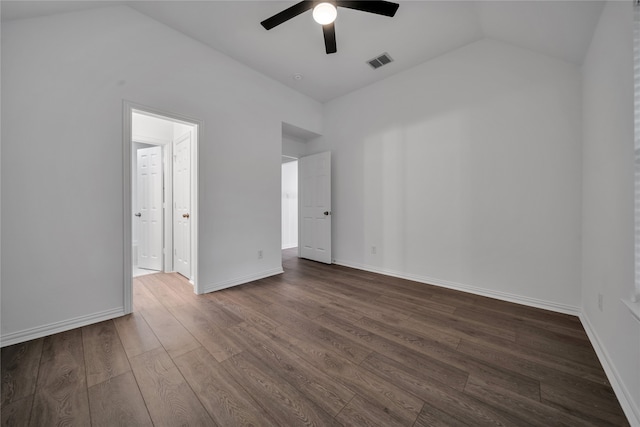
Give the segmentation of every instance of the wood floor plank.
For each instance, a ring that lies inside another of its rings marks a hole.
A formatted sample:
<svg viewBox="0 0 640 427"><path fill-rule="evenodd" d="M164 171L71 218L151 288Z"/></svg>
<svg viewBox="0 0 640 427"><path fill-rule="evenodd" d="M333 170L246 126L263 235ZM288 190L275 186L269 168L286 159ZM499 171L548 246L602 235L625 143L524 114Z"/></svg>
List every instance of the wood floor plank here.
<svg viewBox="0 0 640 427"><path fill-rule="evenodd" d="M83 327L82 331L83 347L85 355L87 382L87 386L89 387L120 375L130 370L128 359L121 343L115 326L113 322L110 320Z"/></svg>
<svg viewBox="0 0 640 427"><path fill-rule="evenodd" d="M195 349L200 346L199 342L195 339L179 321L164 307L144 309L141 313L144 318L166 351L172 356L177 356Z"/></svg>
<svg viewBox="0 0 640 427"><path fill-rule="evenodd" d="M360 298L356 295L346 296L339 292L332 291L327 285L318 291L326 295L332 296L347 305L351 306L352 310L375 319L394 324L409 317L410 313L408 312L399 312L380 303L376 303L375 300L368 301ZM376 299L380 296L378 293Z"/></svg>
<svg viewBox="0 0 640 427"><path fill-rule="evenodd" d="M215 424L167 353L162 347L137 356L131 359L132 369L152 420L155 426L172 426L181 425L204 426L215 426Z"/></svg>
<svg viewBox="0 0 640 427"><path fill-rule="evenodd" d="M454 314L435 312L433 313L414 313L403 322L407 327L420 328L425 325L460 338L475 338L497 342L501 345L505 345L505 341L515 342L516 335L515 330L506 330L483 323L460 317Z"/></svg>
<svg viewBox="0 0 640 427"><path fill-rule="evenodd" d="M529 399L505 389L501 389L471 375L465 389L465 393L470 395L487 404L510 414L515 417L520 418L533 425L541 427L546 427L551 425L569 427L579 425L596 427L597 423L591 423L586 420L577 418L565 412L558 410L551 406L544 404L537 400Z"/></svg>
<svg viewBox="0 0 640 427"><path fill-rule="evenodd" d="M475 423L470 425L439 409L427 402L423 407L415 422L413 427L474 427Z"/></svg>
<svg viewBox="0 0 640 427"><path fill-rule="evenodd" d="M298 390L282 379L268 367L262 363L259 359L247 352L243 352L224 361L222 365L237 381L241 381L245 386L245 388L251 395L276 421L280 425L284 426L295 425L332 425L333 417L302 395Z"/></svg>
<svg viewBox="0 0 640 427"><path fill-rule="evenodd" d="M375 402L382 407L393 407L397 413L405 413L407 421L415 418L422 405L421 401L403 389L396 386L395 382L385 381L376 374L361 367L333 352L333 348L325 343L307 340L302 337L294 338L282 328L272 331L272 335L290 343L289 349L299 355L349 389L365 398L370 402Z"/></svg>
<svg viewBox="0 0 640 427"><path fill-rule="evenodd" d="M237 345L237 341L232 339L226 329L220 328L210 321L208 317L195 310L185 309L184 305L178 307L168 308L168 311L175 316L178 321L183 325L200 344L207 349L212 356L219 362L223 361L232 356L241 352L245 349Z"/></svg>
<svg viewBox="0 0 640 427"><path fill-rule="evenodd" d="M245 390L225 369L220 366L210 353L203 348L200 348L177 357L175 363L198 397L205 408L218 425L223 426L278 426L278 424Z"/></svg>
<svg viewBox="0 0 640 427"><path fill-rule="evenodd" d="M90 415L87 392L84 358L82 343L81 329L76 329L69 331L49 336L43 340L43 348L33 406L29 425L36 427L47 425L80 425L84 426L90 424Z"/></svg>
<svg viewBox="0 0 640 427"><path fill-rule="evenodd" d="M400 292L394 293L388 291L375 301L388 307L395 307L400 311L406 311L419 314L437 312L452 313L457 309L455 307L432 301L424 298L420 299L411 296Z"/></svg>
<svg viewBox="0 0 640 427"><path fill-rule="evenodd" d="M174 283L173 286L167 286L165 282L170 280L163 274L154 275L154 280L145 279L141 279L140 282L145 289L152 295L154 296L157 301L165 307L171 307L183 305L185 303L180 292L175 289L179 287L179 282Z"/></svg>
<svg viewBox="0 0 640 427"><path fill-rule="evenodd" d="M369 401L358 395L356 395L337 416L336 420L345 426L359 427L364 426L378 427L379 426L400 427L413 425L415 419L406 418L388 407L375 403Z"/></svg>
<svg viewBox="0 0 640 427"><path fill-rule="evenodd" d="M602 396L603 389L597 386L592 386L590 393L587 386L581 386L579 392L572 394L568 387L564 385L560 386L556 386L542 382L541 385L541 401L547 405L582 419L593 420L595 425L604 426L628 426L629 424L614 395L610 395L608 399Z"/></svg>
<svg viewBox="0 0 640 427"><path fill-rule="evenodd" d="M141 394L136 381L131 371L128 371L121 375L111 378L107 381L102 382L93 386L88 388L89 401L91 412L92 427L105 426L120 426L124 427L129 426L153 426L152 422Z"/></svg>
<svg viewBox="0 0 640 427"><path fill-rule="evenodd" d="M162 346L161 344L147 323L142 314L134 312L134 313L114 319L114 323L124 349L128 357L131 358L148 351Z"/></svg>
<svg viewBox="0 0 640 427"><path fill-rule="evenodd" d="M560 409L573 410L582 416L593 417L606 421L611 420L615 423L625 418L617 408L618 402L610 386L574 376L528 359L515 356L499 349L484 346L478 343L469 342L462 340L458 350L471 356L484 360L490 363L503 366L507 369L522 373L540 381L541 395L541 400Z"/></svg>
<svg viewBox="0 0 640 427"><path fill-rule="evenodd" d="M233 328L236 336L244 341L247 350L260 359L264 364L268 366L282 378L296 388L303 395L315 403L330 415L334 416L354 397L354 392L336 382L328 375L303 359L289 352L277 342L250 325L245 326L240 325Z"/></svg>
<svg viewBox="0 0 640 427"><path fill-rule="evenodd" d="M282 292L295 296L302 295L304 299L315 300L322 306L324 313L329 312L351 321L358 321L364 314L354 311L352 307L343 300L320 292L316 292L316 288L313 284L305 283L303 287L298 284L287 282L285 278ZM320 281L319 285L321 288L322 284Z"/></svg>
<svg viewBox="0 0 640 427"><path fill-rule="evenodd" d="M359 363L372 351L365 346L353 340L346 338L342 335L313 322L300 322L299 324L282 326L278 329L285 331L292 336L308 341L317 342L349 360L355 363Z"/></svg>
<svg viewBox="0 0 640 427"><path fill-rule="evenodd" d="M466 395L460 391L430 378L420 370L413 369L411 365L405 365L379 355L372 355L363 363L363 367L367 367L389 381L393 381L406 390L410 391L429 405L454 418L470 424L474 422L478 425L530 425L527 421L521 419Z"/></svg>
<svg viewBox="0 0 640 427"><path fill-rule="evenodd" d="M29 421L33 402L33 395L29 395L29 396L3 404L0 411L1 419L1 423L3 427L21 427L29 425Z"/></svg>
<svg viewBox="0 0 640 427"><path fill-rule="evenodd" d="M43 339L32 340L12 346L6 347L1 350L1 395L0 406L3 408L10 403L34 394L36 386L38 371L43 345Z"/></svg>
<svg viewBox="0 0 640 427"><path fill-rule="evenodd" d="M404 320L397 325L389 325L365 316L357 322L355 324L373 332L379 335L390 339L410 348L426 351L428 354L430 349L437 348L441 348L456 349L460 342L460 338L450 336L450 335L440 333L437 331L432 332L425 328L420 331L410 329L404 326Z"/></svg>
<svg viewBox="0 0 640 427"><path fill-rule="evenodd" d="M471 325L469 332L462 335L456 335L461 337L464 341L477 343L484 346L506 352L517 357L525 359L547 367L561 371L567 374L602 383L608 383L606 376L601 366L585 365L574 360L555 355L548 351L542 351L541 349L530 346L524 346L517 343L484 334L481 330L481 328L474 333L475 326Z"/></svg>
<svg viewBox="0 0 640 427"><path fill-rule="evenodd" d="M132 284L133 288L133 308L136 313L146 309L157 308L163 306L158 299L145 287L145 283L156 280L157 275L155 274L145 276L135 277Z"/></svg>
<svg viewBox="0 0 640 427"><path fill-rule="evenodd" d="M186 304L196 310L202 315L208 318L210 322L221 328L231 327L242 322L243 319L230 312L210 299L205 297L199 297L193 293L193 285L184 277L178 274L173 273L160 276L158 285L174 292L168 295L175 300L179 303L173 305L180 306Z"/></svg>
<svg viewBox="0 0 640 427"><path fill-rule="evenodd" d="M262 328L269 329L274 329L280 325L260 312L250 307L244 306L228 296L227 294L220 291L206 296L217 304L220 305L230 312L237 316L246 322L252 323Z"/></svg>
<svg viewBox="0 0 640 427"><path fill-rule="evenodd" d="M588 341L568 335L550 331L531 325L518 325L516 342L523 347L537 350L575 362L594 367L601 368L599 360L593 349Z"/></svg>

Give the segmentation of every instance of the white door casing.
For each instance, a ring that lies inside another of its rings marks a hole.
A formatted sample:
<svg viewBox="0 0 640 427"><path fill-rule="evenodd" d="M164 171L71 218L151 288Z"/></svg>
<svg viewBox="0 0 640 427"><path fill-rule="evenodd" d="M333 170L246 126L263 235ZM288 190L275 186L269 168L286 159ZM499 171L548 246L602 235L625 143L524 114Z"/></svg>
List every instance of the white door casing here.
<svg viewBox="0 0 640 427"><path fill-rule="evenodd" d="M162 150L161 146L157 146L137 150L137 172L138 194L137 198L138 210L135 214L135 219L138 223L139 236L138 243L138 267L158 271L163 269L163 191Z"/></svg>
<svg viewBox="0 0 640 427"><path fill-rule="evenodd" d="M332 264L331 243L331 151L303 157L299 159L299 201L300 205L299 214L299 256L305 258L329 264Z"/></svg>
<svg viewBox="0 0 640 427"><path fill-rule="evenodd" d="M174 238L174 270L189 279L191 279L191 217L192 213L191 206L191 146L192 136L190 131L175 140L173 144L174 152L173 185L174 185L173 193L174 199L173 220L174 226L173 230Z"/></svg>

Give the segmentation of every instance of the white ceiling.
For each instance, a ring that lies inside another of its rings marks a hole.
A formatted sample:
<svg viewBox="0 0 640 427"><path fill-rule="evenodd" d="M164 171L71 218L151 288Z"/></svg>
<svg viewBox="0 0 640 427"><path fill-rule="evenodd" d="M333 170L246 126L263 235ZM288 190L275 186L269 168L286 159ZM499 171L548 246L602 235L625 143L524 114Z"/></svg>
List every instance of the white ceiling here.
<svg viewBox="0 0 640 427"><path fill-rule="evenodd" d="M338 53L326 55L321 27L314 22L309 11L269 31L262 29L261 21L297 2L295 1L84 1L2 1L1 3L2 21L21 19L76 10L125 4L146 15L213 48L282 83L321 102L327 101L375 82L484 37L494 38L580 65L588 47L603 6L601 1L401 1L396 17L390 18L339 7L336 29ZM395 62L376 70L365 62L387 51ZM293 74L302 74L302 80L293 79Z"/></svg>

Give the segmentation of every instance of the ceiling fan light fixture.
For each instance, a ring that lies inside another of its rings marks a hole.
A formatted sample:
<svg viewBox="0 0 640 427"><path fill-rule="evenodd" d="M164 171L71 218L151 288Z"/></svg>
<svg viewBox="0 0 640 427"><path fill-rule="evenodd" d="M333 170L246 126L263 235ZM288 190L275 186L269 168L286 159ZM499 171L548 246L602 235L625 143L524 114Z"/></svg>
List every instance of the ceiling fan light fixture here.
<svg viewBox="0 0 640 427"><path fill-rule="evenodd" d="M316 22L322 25L326 25L330 24L334 22L337 16L337 11L336 7L332 4L327 2L323 2L315 6L313 10L313 17Z"/></svg>

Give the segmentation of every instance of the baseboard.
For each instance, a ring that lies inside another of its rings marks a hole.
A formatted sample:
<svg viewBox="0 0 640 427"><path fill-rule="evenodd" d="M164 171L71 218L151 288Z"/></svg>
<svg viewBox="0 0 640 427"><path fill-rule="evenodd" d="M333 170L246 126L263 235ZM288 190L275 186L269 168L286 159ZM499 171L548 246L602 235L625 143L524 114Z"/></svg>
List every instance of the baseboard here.
<svg viewBox="0 0 640 427"><path fill-rule="evenodd" d="M124 308L119 306L119 308L108 310L53 323L24 330L17 332L2 335L0 338L0 347L3 347L24 342L35 339L85 326L91 324L111 319L125 315Z"/></svg>
<svg viewBox="0 0 640 427"><path fill-rule="evenodd" d="M606 349L602 344L590 322L587 316L584 313L579 316L582 324L595 351L619 402L631 426L640 426L640 409L632 397L631 394L621 379L621 377L611 360Z"/></svg>
<svg viewBox="0 0 640 427"><path fill-rule="evenodd" d="M216 291L243 284L268 277L283 273L282 267L281 267L249 275L235 278L224 281L219 282L202 287L202 293L207 293Z"/></svg>
<svg viewBox="0 0 640 427"><path fill-rule="evenodd" d="M335 259L334 263L343 266L413 281L465 292L510 302L576 316L580 315L581 311L579 307L509 293L482 288L458 283L440 279L404 273L387 269L383 269L368 265L362 264L358 264Z"/></svg>

